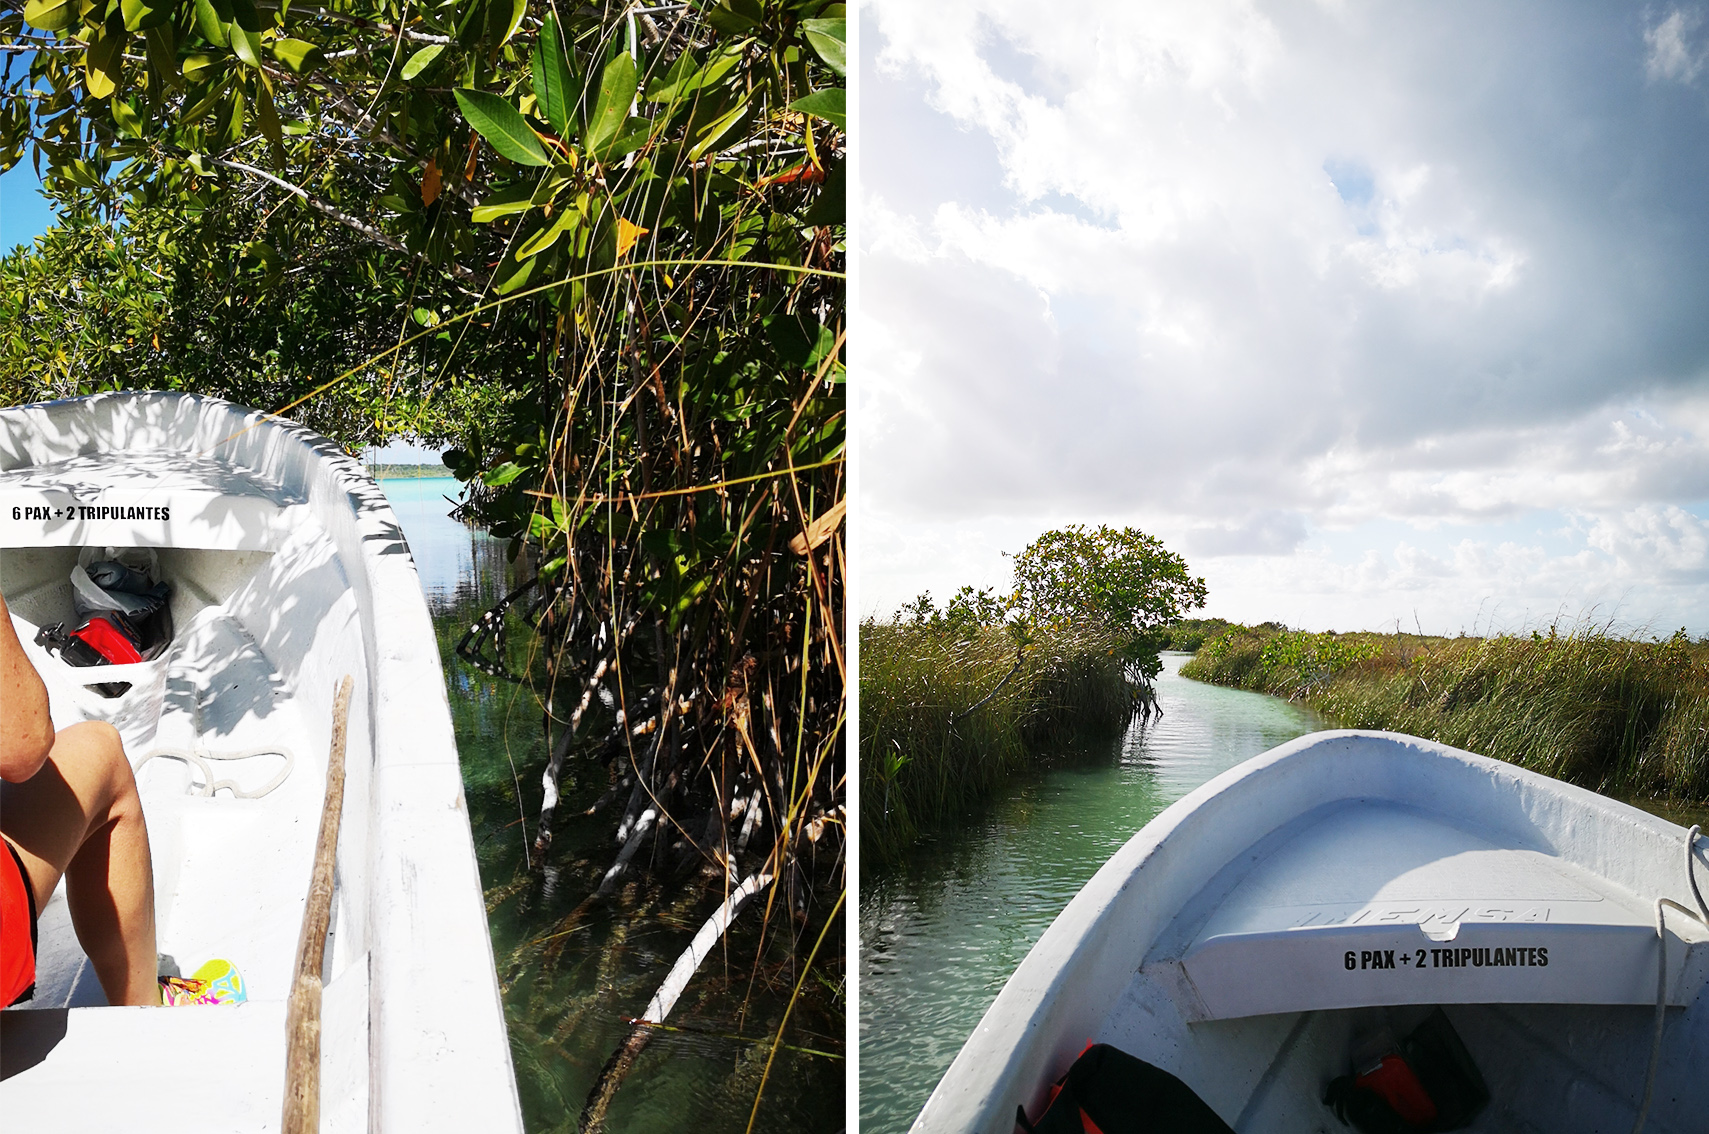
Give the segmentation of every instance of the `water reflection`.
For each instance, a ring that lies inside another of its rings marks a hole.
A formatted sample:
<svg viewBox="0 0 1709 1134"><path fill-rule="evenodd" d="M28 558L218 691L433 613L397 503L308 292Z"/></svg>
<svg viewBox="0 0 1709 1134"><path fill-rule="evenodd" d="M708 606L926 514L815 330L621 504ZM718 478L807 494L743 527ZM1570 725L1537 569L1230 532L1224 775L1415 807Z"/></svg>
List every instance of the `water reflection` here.
<svg viewBox="0 0 1709 1134"><path fill-rule="evenodd" d="M505 543L448 517L462 489L461 482L449 476L417 479L401 478L384 480L380 483L410 546L431 612L438 616L460 597L477 598L503 583Z"/></svg>
<svg viewBox="0 0 1709 1134"><path fill-rule="evenodd" d="M966 824L923 843L905 864L863 884L861 898L860 1118L862 1134L905 1131L1000 988L1053 919L1112 853L1163 808L1222 771L1289 739L1326 726L1312 711L1274 698L1187 681L1177 673L1186 655L1168 655L1157 686L1163 718L1131 727L1114 748L1066 754L1053 770L1015 784L1005 798L968 817Z"/></svg>

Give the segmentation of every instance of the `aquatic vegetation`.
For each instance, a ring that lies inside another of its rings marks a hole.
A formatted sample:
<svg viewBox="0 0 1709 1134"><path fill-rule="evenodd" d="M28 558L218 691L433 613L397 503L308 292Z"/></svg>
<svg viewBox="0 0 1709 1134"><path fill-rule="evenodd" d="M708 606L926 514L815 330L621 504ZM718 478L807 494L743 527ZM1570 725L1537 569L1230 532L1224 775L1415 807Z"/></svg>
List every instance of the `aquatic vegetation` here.
<svg viewBox="0 0 1709 1134"><path fill-rule="evenodd" d="M1623 636L1604 626L1552 627L1525 635L1443 638L1396 634L1304 634L1270 626L1236 626L1206 642L1182 670L1183 676L1302 700L1346 727L1390 729L1422 736L1511 762L1606 793L1659 795L1681 800L1709 800L1709 643L1691 641L1682 630L1670 638Z"/></svg>
<svg viewBox="0 0 1709 1134"><path fill-rule="evenodd" d="M957 819L1011 775L1079 736L1117 733L1134 716L1138 689L1121 655L1121 640L1110 632L1068 625L1044 631L1029 642L1009 626L900 620L861 623L861 828L863 863L880 863L897 857L924 832Z"/></svg>
<svg viewBox="0 0 1709 1134"><path fill-rule="evenodd" d="M567 760L562 773L557 837L537 870L527 865L543 789L539 773L551 756L537 698L527 687L482 672L454 654L455 645L470 623L508 590L507 576L532 570L526 558L508 565L503 541L473 536L474 570L434 613L463 765L463 775L526 1126L531 1131L576 1131L602 1084L602 1069L628 1044L636 1017L705 917L719 880L671 870L671 858L624 874L596 901L613 852L610 820L587 811L611 793L606 768L596 760ZM713 1134L745 1132L768 1058L775 1061L761 1101L761 1120L816 1130L842 1118L844 996L839 918L831 901L811 903L805 925L783 914L781 898L769 923L760 907L743 913L699 970L670 1017L621 1068L628 1078L604 1076L603 1120L608 1130L639 1131L691 1128ZM521 629L507 643L508 661L526 668L535 646ZM614 714L597 699L586 724L603 738ZM812 965L805 964L827 923L831 930ZM804 973L807 979L792 1013L788 997ZM804 863L822 881L826 871Z"/></svg>

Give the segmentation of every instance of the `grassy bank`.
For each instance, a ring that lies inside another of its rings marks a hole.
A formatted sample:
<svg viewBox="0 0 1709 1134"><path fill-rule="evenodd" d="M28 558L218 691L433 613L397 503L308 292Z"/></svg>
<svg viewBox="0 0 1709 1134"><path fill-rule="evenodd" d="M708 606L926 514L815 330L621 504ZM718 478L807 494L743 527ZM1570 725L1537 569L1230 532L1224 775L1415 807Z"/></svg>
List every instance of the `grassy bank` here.
<svg viewBox="0 0 1709 1134"><path fill-rule="evenodd" d="M1709 801L1709 642L1692 642L1682 632L1668 640L1624 638L1596 628L1522 636L1444 639L1406 635L1307 633L1267 626L1235 627L1207 641L1181 671L1186 677L1302 700L1345 727L1384 729L1409 733L1501 759L1608 794L1658 796L1681 801Z"/></svg>
<svg viewBox="0 0 1709 1134"><path fill-rule="evenodd" d="M1132 715L1132 692L1109 636L1087 631L1053 631L1029 647L1017 670L1015 642L1005 627L947 628L868 620L861 625L860 719L861 828L863 861L874 864L897 859L921 833L954 820L1014 772L1031 766L1037 754L1077 737L1118 732Z"/></svg>
<svg viewBox="0 0 1709 1134"><path fill-rule="evenodd" d="M379 463L366 465L369 474L378 479L428 479L449 478L453 474L443 464L438 462L430 464L401 464Z"/></svg>

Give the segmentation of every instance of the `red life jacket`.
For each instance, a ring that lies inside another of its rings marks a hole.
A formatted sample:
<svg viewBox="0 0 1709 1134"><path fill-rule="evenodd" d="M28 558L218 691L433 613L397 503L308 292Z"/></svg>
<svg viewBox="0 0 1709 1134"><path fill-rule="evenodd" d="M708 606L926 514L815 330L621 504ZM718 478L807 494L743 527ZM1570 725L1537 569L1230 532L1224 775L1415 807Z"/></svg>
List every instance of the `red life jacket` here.
<svg viewBox="0 0 1709 1134"><path fill-rule="evenodd" d="M0 1008L31 998L34 989L36 940L35 900L21 863L10 843L5 843L5 854L0 855Z"/></svg>
<svg viewBox="0 0 1709 1134"><path fill-rule="evenodd" d="M107 614L90 616L85 624L70 632L69 636L86 644L110 664L133 664L143 660L136 643L117 623L118 616Z"/></svg>

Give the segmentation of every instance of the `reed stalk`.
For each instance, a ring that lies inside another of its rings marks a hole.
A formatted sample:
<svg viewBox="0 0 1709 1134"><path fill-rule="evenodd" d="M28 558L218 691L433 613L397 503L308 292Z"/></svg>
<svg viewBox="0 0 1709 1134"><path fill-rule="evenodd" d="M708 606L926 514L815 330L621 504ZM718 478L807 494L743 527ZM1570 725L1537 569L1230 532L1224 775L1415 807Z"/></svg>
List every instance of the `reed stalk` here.
<svg viewBox="0 0 1709 1134"><path fill-rule="evenodd" d="M1383 729L1408 733L1511 762L1607 794L1698 801L1709 799L1709 641L1692 642L1682 631L1667 640L1619 635L1606 626L1555 627L1525 635L1443 638L1395 634L1305 634L1272 627L1236 627L1208 641L1180 672L1187 677L1301 700L1345 727Z"/></svg>
<svg viewBox="0 0 1709 1134"><path fill-rule="evenodd" d="M1017 668L1017 644L1007 627L946 627L870 619L861 625L861 822L863 863L880 864L899 859L922 834L964 818L970 807L1010 777L1078 737L1117 733L1133 715L1135 690L1119 657L1119 642L1108 633L1073 627L1052 629L1021 651Z"/></svg>

